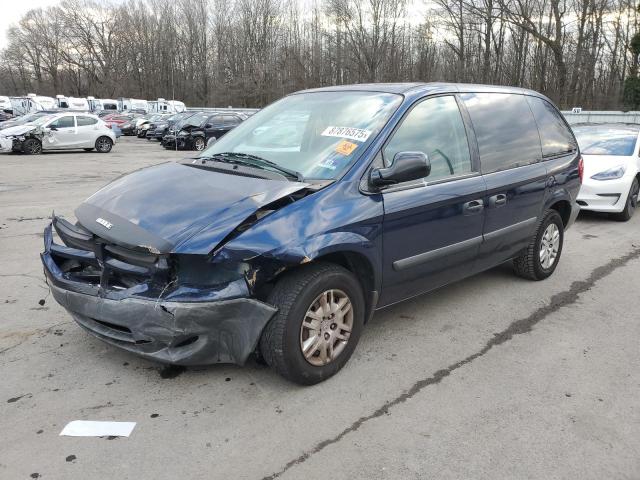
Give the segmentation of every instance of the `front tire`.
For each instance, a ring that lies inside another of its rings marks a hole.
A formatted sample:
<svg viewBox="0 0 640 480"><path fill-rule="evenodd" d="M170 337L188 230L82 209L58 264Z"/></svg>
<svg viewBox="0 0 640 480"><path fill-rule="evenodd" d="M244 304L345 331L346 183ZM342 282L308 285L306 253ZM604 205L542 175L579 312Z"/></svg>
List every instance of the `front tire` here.
<svg viewBox="0 0 640 480"><path fill-rule="evenodd" d="M515 272L518 276L532 280L542 280L548 278L555 270L558 264L562 251L564 235L564 225L562 219L557 211L553 210L547 210L538 225L535 233L525 251L518 257L514 259L513 264Z"/></svg>
<svg viewBox="0 0 640 480"><path fill-rule="evenodd" d="M347 363L357 344L364 324L365 302L360 284L351 272L335 264L320 263L304 266L280 279L269 296L268 302L278 307L278 311L265 328L260 341L260 351L266 362L281 375L291 381L305 385L313 385L331 377Z"/></svg>
<svg viewBox="0 0 640 480"><path fill-rule="evenodd" d="M95 145L95 149L100 153L109 153L111 150L113 145L113 141L108 137L104 136L97 138Z"/></svg>
<svg viewBox="0 0 640 480"><path fill-rule="evenodd" d="M42 153L42 145L40 141L36 139L31 138L24 141L22 145L22 153L32 155L37 155Z"/></svg>
<svg viewBox="0 0 640 480"><path fill-rule="evenodd" d="M638 200L638 194L640 189L640 185L636 177L633 181L628 194L627 199L624 210L619 213L614 215L614 218L619 221L625 222L631 219L634 213L637 206Z"/></svg>
<svg viewBox="0 0 640 480"><path fill-rule="evenodd" d="M200 151L204 150L206 146L206 142L204 138L202 137L196 137L193 141L193 146L194 150L199 151Z"/></svg>

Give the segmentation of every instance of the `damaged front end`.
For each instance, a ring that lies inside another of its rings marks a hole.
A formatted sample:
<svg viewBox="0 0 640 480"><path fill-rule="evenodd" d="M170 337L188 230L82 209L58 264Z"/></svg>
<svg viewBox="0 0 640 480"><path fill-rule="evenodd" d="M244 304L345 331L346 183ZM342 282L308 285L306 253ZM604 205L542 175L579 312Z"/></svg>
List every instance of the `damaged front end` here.
<svg viewBox="0 0 640 480"><path fill-rule="evenodd" d="M253 298L246 277L249 267L241 263L211 267L210 256L166 253L147 247L126 248L93 233L79 224L74 224L54 215L45 231L42 258L46 277L55 298L73 317L80 326L103 341L148 358L162 362L183 365L201 365L217 363L243 364L255 349L263 328L277 310L273 307ZM54 242L54 231L60 239L60 243Z"/></svg>
<svg viewBox="0 0 640 480"><path fill-rule="evenodd" d="M0 152L7 152L11 151L18 152L23 152L23 146L26 141L30 139L35 139L42 143L46 132L40 127L26 125L24 126L20 126L12 127L0 132Z"/></svg>

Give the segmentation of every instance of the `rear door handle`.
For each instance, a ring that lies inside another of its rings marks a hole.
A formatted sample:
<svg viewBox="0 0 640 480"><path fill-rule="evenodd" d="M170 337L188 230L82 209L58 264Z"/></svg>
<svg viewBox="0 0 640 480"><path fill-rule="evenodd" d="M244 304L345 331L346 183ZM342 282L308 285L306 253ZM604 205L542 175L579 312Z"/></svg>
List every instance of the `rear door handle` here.
<svg viewBox="0 0 640 480"><path fill-rule="evenodd" d="M489 198L489 203L490 207L499 207L505 205L507 202L507 198L506 194L498 194Z"/></svg>
<svg viewBox="0 0 640 480"><path fill-rule="evenodd" d="M478 199L467 202L463 205L463 214L468 215L472 215L477 214L483 211L484 207L484 203L482 199Z"/></svg>

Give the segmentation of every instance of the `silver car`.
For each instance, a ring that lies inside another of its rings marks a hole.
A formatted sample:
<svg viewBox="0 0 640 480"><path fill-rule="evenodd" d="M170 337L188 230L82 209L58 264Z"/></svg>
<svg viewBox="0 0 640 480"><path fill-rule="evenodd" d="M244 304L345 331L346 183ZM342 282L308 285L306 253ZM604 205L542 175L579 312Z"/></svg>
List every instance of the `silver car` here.
<svg viewBox="0 0 640 480"><path fill-rule="evenodd" d="M112 129L101 119L92 113L57 113L40 117L29 123L8 128L0 131L0 151L14 151L29 154L39 154L43 151L50 150L59 150L82 149L86 151L96 150L101 153L109 153L116 141L116 136Z"/></svg>

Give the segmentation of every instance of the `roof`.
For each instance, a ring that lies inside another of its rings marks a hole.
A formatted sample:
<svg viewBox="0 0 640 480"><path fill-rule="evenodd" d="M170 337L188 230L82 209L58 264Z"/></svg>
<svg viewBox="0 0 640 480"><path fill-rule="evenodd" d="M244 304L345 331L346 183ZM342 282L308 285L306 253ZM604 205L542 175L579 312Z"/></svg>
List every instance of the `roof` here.
<svg viewBox="0 0 640 480"><path fill-rule="evenodd" d="M400 94L404 94L409 92L421 93L425 94L445 91L458 92L495 92L504 93L527 94L544 98L544 95L532 90L517 87L459 83L433 82L428 83L414 82L408 82L406 83L371 83L355 84L331 86L305 90L296 93L308 92L337 91L367 91Z"/></svg>

